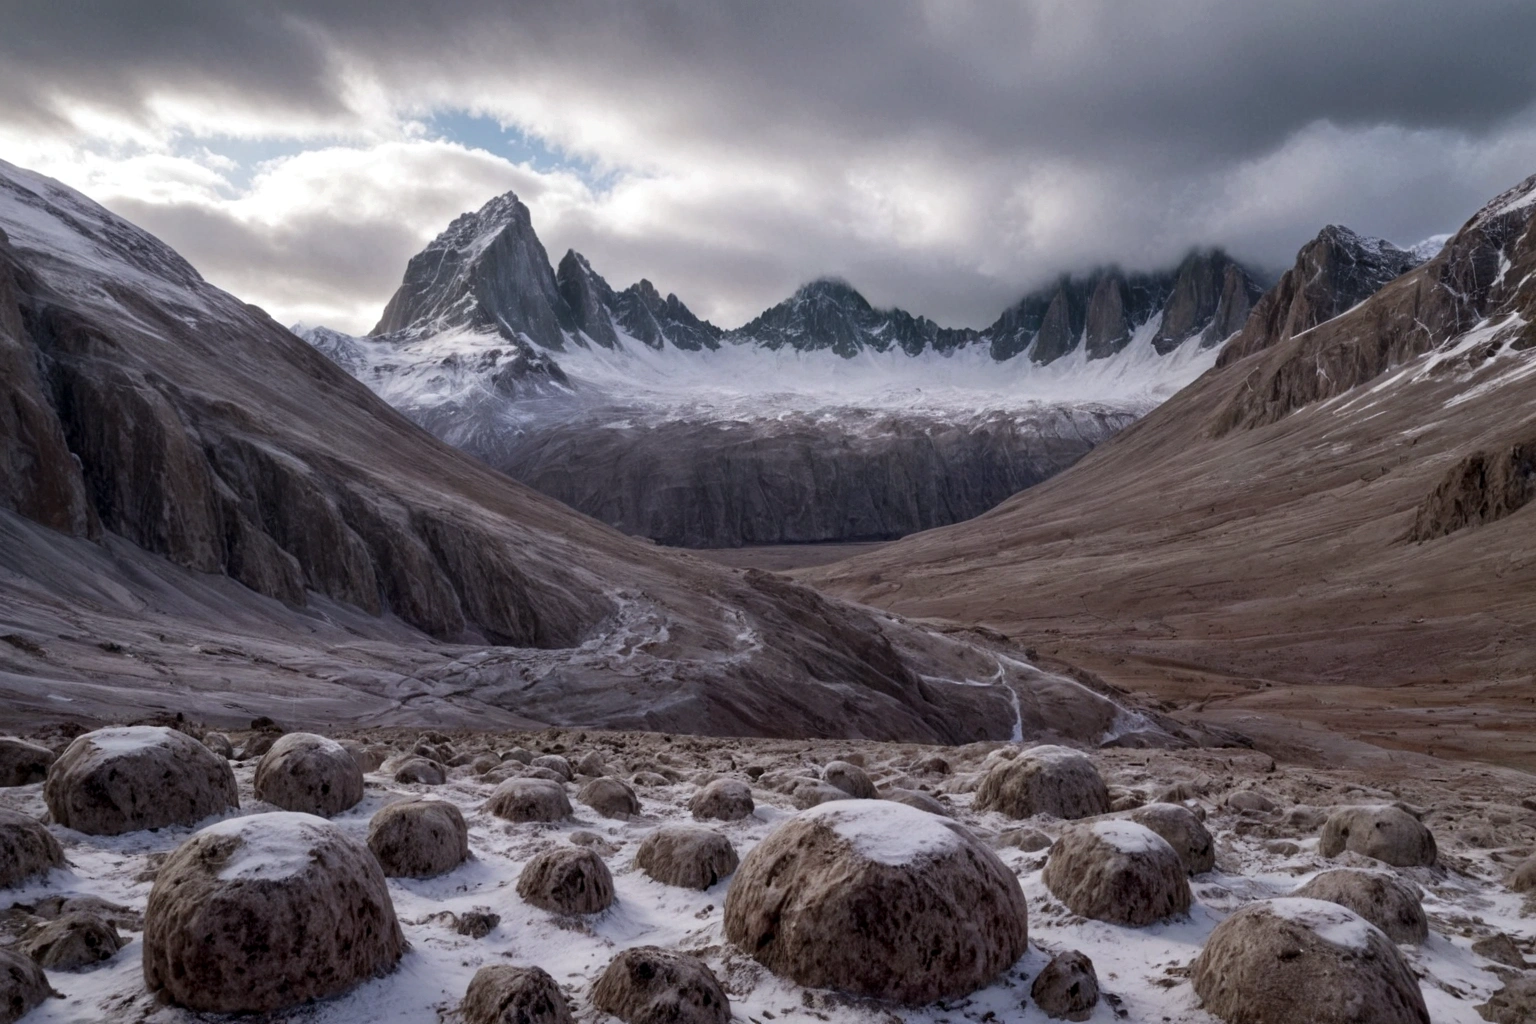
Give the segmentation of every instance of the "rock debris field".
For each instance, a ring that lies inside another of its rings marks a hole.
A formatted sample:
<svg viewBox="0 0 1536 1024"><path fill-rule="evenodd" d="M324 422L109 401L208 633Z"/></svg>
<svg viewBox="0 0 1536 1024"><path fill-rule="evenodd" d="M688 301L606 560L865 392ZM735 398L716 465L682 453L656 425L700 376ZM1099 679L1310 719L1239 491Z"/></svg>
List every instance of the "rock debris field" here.
<svg viewBox="0 0 1536 1024"><path fill-rule="evenodd" d="M1408 760L1388 771L1290 766L1248 749L1094 750L988 743L952 748L859 741L730 740L571 730L518 733L356 731L323 738L262 721L229 735L178 722L0 738L0 1020L182 1023L235 1012L270 1021L701 1024L784 1021L928 1022L1065 1020L1294 1024L1536 1020L1536 978L1524 958L1536 951L1536 793L1525 776L1480 766Z"/></svg>

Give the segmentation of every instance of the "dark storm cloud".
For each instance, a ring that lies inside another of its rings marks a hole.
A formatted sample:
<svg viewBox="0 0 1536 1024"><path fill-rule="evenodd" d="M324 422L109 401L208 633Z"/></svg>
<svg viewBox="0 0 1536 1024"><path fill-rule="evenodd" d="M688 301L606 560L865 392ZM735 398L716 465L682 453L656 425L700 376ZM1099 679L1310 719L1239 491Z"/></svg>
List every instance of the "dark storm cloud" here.
<svg viewBox="0 0 1536 1024"><path fill-rule="evenodd" d="M575 244L621 284L645 274L716 316L741 319L798 281L820 273L845 273L879 301L898 302L947 322L984 323L1024 287L1060 270L1110 260L1144 266L1172 259L1191 244L1220 243L1267 265L1281 265L1321 224L1335 219L1406 242L1455 225L1491 194L1535 167L1536 5L1522 0L1287 2L1049 0L981 3L964 0L564 0L560 2L269 1L262 3L12 3L0 41L0 122L63 133L56 118L74 104L153 126L179 98L201 106L202 124L169 123L166 132L380 138L391 118L465 109L513 121L602 170L654 182L631 201L534 209L552 250ZM241 285L269 274L266 294L351 295L378 300L420 238L422 220L332 223L327 213L273 227L254 217L217 226L218 209L177 210L175 200L123 199L175 244L199 246L202 262L238 268ZM330 232L322 259L301 238L308 230ZM637 217L634 207L666 212L664 222ZM466 190L459 206L476 206L486 195Z"/></svg>

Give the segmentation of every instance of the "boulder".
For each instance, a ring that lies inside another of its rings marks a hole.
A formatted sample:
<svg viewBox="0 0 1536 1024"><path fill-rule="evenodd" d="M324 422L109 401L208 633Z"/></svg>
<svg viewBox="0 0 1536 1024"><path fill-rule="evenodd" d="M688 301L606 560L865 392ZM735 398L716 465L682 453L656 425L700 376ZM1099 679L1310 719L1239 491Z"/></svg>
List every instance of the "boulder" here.
<svg viewBox="0 0 1536 1024"><path fill-rule="evenodd" d="M148 990L194 1011L218 1013L268 1012L340 993L393 969L406 947L380 866L368 849L323 818L295 812L275 812L225 820L202 830L174 851L162 867L148 899L143 940L143 973Z"/></svg>
<svg viewBox="0 0 1536 1024"><path fill-rule="evenodd" d="M931 814L948 817L952 815L951 809L936 798L922 791L907 789L894 789L886 792L882 798L895 802L904 804Z"/></svg>
<svg viewBox="0 0 1536 1024"><path fill-rule="evenodd" d="M1256 814L1271 814L1278 810L1278 806L1275 801L1263 793L1249 789L1235 791L1227 795L1224 802L1229 809Z"/></svg>
<svg viewBox="0 0 1536 1024"><path fill-rule="evenodd" d="M648 876L664 884L700 890L708 889L734 872L738 866L738 857L730 841L718 832L695 825L677 824L662 826L646 836L637 850L635 862Z"/></svg>
<svg viewBox="0 0 1536 1024"><path fill-rule="evenodd" d="M1146 826L1123 820L1104 820L1072 827L1053 845L1041 878L1048 890L1074 912L1086 918L1141 927L1188 911L1192 899L1184 863L1172 846Z"/></svg>
<svg viewBox="0 0 1536 1024"><path fill-rule="evenodd" d="M410 800L390 804L380 809L370 821L367 843L388 877L428 878L450 871L469 857L467 826L459 809L449 802L432 800Z"/></svg>
<svg viewBox="0 0 1536 1024"><path fill-rule="evenodd" d="M1510 976L1501 988L1493 993L1488 1002L1475 1007L1481 1017L1492 1024L1527 1024L1536 1019L1536 975L1526 975Z"/></svg>
<svg viewBox="0 0 1536 1024"><path fill-rule="evenodd" d="M500 755L502 761L515 761L524 765L530 765L535 755L530 751L521 747L515 747L503 752Z"/></svg>
<svg viewBox="0 0 1536 1024"><path fill-rule="evenodd" d="M751 790L747 784L735 779L723 778L712 781L697 791L689 801L688 808L695 819L731 821L741 820L753 814L755 806Z"/></svg>
<svg viewBox="0 0 1536 1024"><path fill-rule="evenodd" d="M402 761L396 766L393 778L397 782L410 784L441 785L446 782L447 775L444 766L433 760L418 756L411 756Z"/></svg>
<svg viewBox="0 0 1536 1024"><path fill-rule="evenodd" d="M823 781L836 787L851 796L861 799L875 799L877 794L874 784L862 768L845 761L835 760L826 764L822 775Z"/></svg>
<svg viewBox="0 0 1536 1024"><path fill-rule="evenodd" d="M65 866L65 858L60 844L43 824L30 816L16 811L0 808L0 889L11 888L42 872Z"/></svg>
<svg viewBox="0 0 1536 1024"><path fill-rule="evenodd" d="M1331 902L1348 908L1378 928L1396 943L1422 944L1428 937L1428 923L1418 895L1408 886L1386 873L1346 868L1324 871L1296 890L1292 896Z"/></svg>
<svg viewBox="0 0 1536 1024"><path fill-rule="evenodd" d="M1015 848L1028 852L1036 852L1047 849L1053 845L1053 839L1048 835L1040 830L1029 828L1017 828L1005 832L999 836L996 845L1005 848Z"/></svg>
<svg viewBox="0 0 1536 1024"><path fill-rule="evenodd" d="M557 983L549 974L539 967L521 967L504 964L492 964L480 968L471 980L461 1007L461 1013L465 1024L573 1024L573 1019L567 1002Z"/></svg>
<svg viewBox="0 0 1536 1024"><path fill-rule="evenodd" d="M362 799L364 787L362 772L350 753L338 742L316 734L297 732L284 735L260 759L254 777L254 791L257 798L288 811L331 817L356 805Z"/></svg>
<svg viewBox="0 0 1536 1024"><path fill-rule="evenodd" d="M1367 805L1342 808L1333 812L1324 824L1318 848L1322 856L1333 857L1347 850L1399 867L1430 866L1437 861L1437 848L1433 835L1416 817L1393 805Z"/></svg>
<svg viewBox="0 0 1536 1024"><path fill-rule="evenodd" d="M495 816L514 822L553 822L570 818L572 808L562 785L544 779L513 778L500 783L485 803L484 809Z"/></svg>
<svg viewBox="0 0 1536 1024"><path fill-rule="evenodd" d="M964 995L987 984L1024 954L1027 941L1027 904L1016 877L988 848L955 822L889 801L843 800L821 805L785 821L747 855L733 879L724 903L726 938L774 972L805 986L836 989L913 1006Z"/></svg>
<svg viewBox="0 0 1536 1024"><path fill-rule="evenodd" d="M480 754L471 762L470 767L475 775L483 776L499 766L501 762L494 754Z"/></svg>
<svg viewBox="0 0 1536 1024"><path fill-rule="evenodd" d="M15 950L0 948L0 1024L11 1024L25 1016L49 997L54 994L41 967L30 958Z"/></svg>
<svg viewBox="0 0 1536 1024"><path fill-rule="evenodd" d="M558 846L536 855L522 870L517 883L517 892L526 902L552 913L571 915L599 913L612 905L615 897L612 875L599 855L590 849L576 846Z"/></svg>
<svg viewBox="0 0 1536 1024"><path fill-rule="evenodd" d="M71 971L82 969L111 958L126 942L111 923L90 912L71 912L46 923L24 942L24 951L41 966L50 970Z"/></svg>
<svg viewBox="0 0 1536 1024"><path fill-rule="evenodd" d="M589 752L579 759L574 769L576 774L591 777L598 777L608 774L605 757L600 751L594 750Z"/></svg>
<svg viewBox="0 0 1536 1024"><path fill-rule="evenodd" d="M1527 892L1536 890L1536 854L1525 860L1512 871L1507 880L1508 887L1514 892Z"/></svg>
<svg viewBox="0 0 1536 1024"><path fill-rule="evenodd" d="M1522 952L1511 937L1504 933L1495 933L1472 942L1472 951L1477 954L1502 965L1522 971L1529 966Z"/></svg>
<svg viewBox="0 0 1536 1024"><path fill-rule="evenodd" d="M228 736L221 732L211 731L203 734L202 741L207 748L218 756L228 759L234 759L234 748Z"/></svg>
<svg viewBox="0 0 1536 1024"><path fill-rule="evenodd" d="M672 780L661 774L649 771L640 771L631 776L631 781L634 785L649 788L671 785Z"/></svg>
<svg viewBox="0 0 1536 1024"><path fill-rule="evenodd" d="M597 833L587 830L577 830L568 834L567 838L572 844L590 848L602 856L610 856L618 851L618 847L607 839Z"/></svg>
<svg viewBox="0 0 1536 1024"><path fill-rule="evenodd" d="M1049 1018L1081 1022L1089 1019L1099 999L1099 989L1095 970L1091 959L1079 951L1070 951L1056 955L1036 977L1031 987L1031 998Z"/></svg>
<svg viewBox="0 0 1536 1024"><path fill-rule="evenodd" d="M365 774L377 771L383 764L387 756L386 748L376 745L366 745L358 740L350 739L343 739L337 741L351 756L361 772Z"/></svg>
<svg viewBox="0 0 1536 1024"><path fill-rule="evenodd" d="M853 799L846 791L821 780L805 778L794 782L789 792L792 803L799 810L803 810L833 801Z"/></svg>
<svg viewBox="0 0 1536 1024"><path fill-rule="evenodd" d="M239 806L236 783L229 762L186 734L166 727L134 726L98 730L78 736L50 768L43 794L55 823L87 834L110 835L174 825L189 825Z"/></svg>
<svg viewBox="0 0 1536 1024"><path fill-rule="evenodd" d="M1177 852L1188 875L1196 875L1212 870L1215 865L1215 847L1213 838L1197 815L1181 804L1152 803L1133 810L1126 816L1131 820L1150 829L1164 839Z"/></svg>
<svg viewBox="0 0 1536 1024"><path fill-rule="evenodd" d="M987 773L978 788L974 806L979 810L997 810L1015 819L1045 814L1069 820L1106 813L1110 807L1107 788L1092 760L1083 753L1058 746L1042 745L1023 751L1015 758L997 761Z"/></svg>
<svg viewBox="0 0 1536 1024"><path fill-rule="evenodd" d="M270 729L257 732L247 737L237 757L238 760L245 761L260 757L267 753L270 749L281 736L282 732L275 729Z"/></svg>
<svg viewBox="0 0 1536 1024"><path fill-rule="evenodd" d="M588 782L578 791L577 800L606 817L618 819L627 819L639 815L641 810L640 803L632 787L621 780L610 777L599 777Z"/></svg>
<svg viewBox="0 0 1536 1024"><path fill-rule="evenodd" d="M1415 975L1388 937L1354 912L1335 903L1309 899L1285 898L1252 903L1238 910L1214 929L1191 969L1191 981L1206 1010L1230 1024L1429 1024L1430 1019Z"/></svg>
<svg viewBox="0 0 1536 1024"><path fill-rule="evenodd" d="M592 1000L596 1008L629 1024L728 1024L731 1018L730 1003L717 979L704 962L694 956L653 946L640 946L623 951L609 964L593 989Z"/></svg>
<svg viewBox="0 0 1536 1024"><path fill-rule="evenodd" d="M0 737L0 787L17 787L44 781L51 765L56 759L54 752L48 748L13 737Z"/></svg>
<svg viewBox="0 0 1536 1024"><path fill-rule="evenodd" d="M456 933L478 939L486 936L500 924L501 916L486 909L477 908L457 914L455 929Z"/></svg>
<svg viewBox="0 0 1536 1024"><path fill-rule="evenodd" d="M554 772L561 776L564 781L571 781L574 777L574 772L568 760L559 754L547 754L533 758L530 763L530 767L541 768Z"/></svg>
<svg viewBox="0 0 1536 1024"><path fill-rule="evenodd" d="M914 762L911 769L915 773L925 774L948 775L951 771L951 766L945 758L937 755L931 755Z"/></svg>

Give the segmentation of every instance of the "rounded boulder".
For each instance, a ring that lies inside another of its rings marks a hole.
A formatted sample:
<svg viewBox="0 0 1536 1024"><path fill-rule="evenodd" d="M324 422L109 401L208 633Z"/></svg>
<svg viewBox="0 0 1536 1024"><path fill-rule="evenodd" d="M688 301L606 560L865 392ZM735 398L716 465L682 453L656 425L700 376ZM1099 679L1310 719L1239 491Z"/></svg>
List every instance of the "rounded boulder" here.
<svg viewBox="0 0 1536 1024"><path fill-rule="evenodd" d="M1332 857L1346 851L1364 855L1396 867L1433 866L1437 859L1437 847L1432 833L1416 817L1393 805L1367 805L1342 808L1333 812L1323 825L1318 848L1322 856Z"/></svg>
<svg viewBox="0 0 1536 1024"><path fill-rule="evenodd" d="M435 760L419 756L410 756L399 763L395 768L393 777L396 782L410 784L441 785L446 782L447 775L444 766Z"/></svg>
<svg viewBox="0 0 1536 1024"><path fill-rule="evenodd" d="M0 1024L8 1024L21 1019L53 994L43 969L32 959L13 949L0 948Z"/></svg>
<svg viewBox="0 0 1536 1024"><path fill-rule="evenodd" d="M78 736L49 769L43 795L55 823L92 835L112 835L173 825L189 825L239 806L237 787L231 765L194 738L167 727L133 726L98 730Z"/></svg>
<svg viewBox="0 0 1536 1024"><path fill-rule="evenodd" d="M1075 819L1106 813L1111 807L1107 787L1092 760L1081 752L1057 746L1043 745L1022 751L1016 757L995 762L978 787L974 806L979 810L997 810L1012 818L1026 818L1039 813L1066 819Z"/></svg>
<svg viewBox="0 0 1536 1024"><path fill-rule="evenodd" d="M258 763L254 778L254 791L257 798L289 811L331 817L356 805L362 799L364 786L362 771L350 752L337 741L311 733L288 733L277 740Z"/></svg>
<svg viewBox="0 0 1536 1024"><path fill-rule="evenodd" d="M65 859L61 846L45 825L28 815L0 807L0 889L11 888L36 875L51 869L65 866Z"/></svg>
<svg viewBox="0 0 1536 1024"><path fill-rule="evenodd" d="M566 998L553 978L540 967L521 967L504 964L492 964L480 968L471 980L460 1010L466 1024L572 1024L573 1019Z"/></svg>
<svg viewBox="0 0 1536 1024"><path fill-rule="evenodd" d="M1428 938L1428 922L1419 897L1409 886L1385 873L1346 868L1323 871L1295 891L1294 896L1331 902L1348 908L1378 928L1396 943L1419 944Z"/></svg>
<svg viewBox="0 0 1536 1024"><path fill-rule="evenodd" d="M1531 856L1518 865L1510 874L1507 880L1508 887L1514 892L1527 892L1536 890L1536 856Z"/></svg>
<svg viewBox="0 0 1536 1024"><path fill-rule="evenodd" d="M1023 954L1027 943L1027 903L1015 875L988 848L958 824L897 803L849 799L821 805L785 821L746 856L731 883L724 906L726 938L772 971L805 986L836 989L913 1006L966 994L989 983Z"/></svg>
<svg viewBox="0 0 1536 1024"><path fill-rule="evenodd" d="M640 803L634 789L628 784L619 779L605 776L593 779L582 786L577 795L577 800L607 818L626 819L640 815Z"/></svg>
<svg viewBox="0 0 1536 1024"><path fill-rule="evenodd" d="M13 737L0 737L0 787L18 787L44 781L51 765L56 759L54 752L48 748Z"/></svg>
<svg viewBox="0 0 1536 1024"><path fill-rule="evenodd" d="M747 784L735 779L724 778L714 780L697 791L689 801L688 808L695 819L731 821L741 820L753 814L755 807L751 789Z"/></svg>
<svg viewBox="0 0 1536 1024"><path fill-rule="evenodd" d="M719 833L699 826L679 824L662 826L649 834L642 840L634 861L649 877L668 885L700 890L708 889L737 869L739 862L735 849L727 838Z"/></svg>
<svg viewBox="0 0 1536 1024"><path fill-rule="evenodd" d="M1188 911L1192 898L1183 861L1172 847L1153 830L1131 821L1109 820L1075 826L1066 830L1052 847L1041 878L1048 890L1075 913L1087 918L1131 926L1145 926Z"/></svg>
<svg viewBox="0 0 1536 1024"><path fill-rule="evenodd" d="M1136 809L1127 815L1128 819L1149 828L1167 842L1179 856L1188 875L1196 875L1212 870L1215 865L1215 844L1212 836L1198 816L1182 804L1152 803Z"/></svg>
<svg viewBox="0 0 1536 1024"><path fill-rule="evenodd" d="M1284 898L1253 903L1238 910L1214 929L1191 969L1192 984L1207 1011L1230 1024L1427 1024L1431 1022L1416 977L1391 940L1359 915L1335 903L1308 899Z"/></svg>
<svg viewBox="0 0 1536 1024"><path fill-rule="evenodd" d="M1091 959L1079 951L1069 951L1055 956L1032 982L1030 996L1048 1017L1079 1022L1088 1020L1099 1000L1099 988L1095 969Z"/></svg>
<svg viewBox="0 0 1536 1024"><path fill-rule="evenodd" d="M381 867L369 850L323 818L295 812L276 812L226 820L201 830L170 855L161 868L148 899L143 936L143 973L148 990L194 1011L220 1013L269 1012L342 992L393 969L406 947Z"/></svg>
<svg viewBox="0 0 1536 1024"><path fill-rule="evenodd" d="M515 823L561 821L572 816L572 808L562 784L543 779L513 778L500 783L486 802L484 809L496 816Z"/></svg>
<svg viewBox="0 0 1536 1024"><path fill-rule="evenodd" d="M79 970L111 958L126 943L112 923L91 912L74 912L65 914L47 923L25 942L25 951L41 966L50 970L69 971Z"/></svg>
<svg viewBox="0 0 1536 1024"><path fill-rule="evenodd" d="M526 902L552 913L571 915L599 913L611 906L615 898L612 875L600 856L588 847L560 846L542 852L529 861L520 874L517 884L517 892Z"/></svg>
<svg viewBox="0 0 1536 1024"><path fill-rule="evenodd" d="M410 800L389 804L376 812L370 822L367 843L388 877L424 878L437 876L453 869L469 857L467 826L460 810L451 803L435 800Z"/></svg>
<svg viewBox="0 0 1536 1024"><path fill-rule="evenodd" d="M623 951L609 964L593 989L592 1000L596 1008L629 1024L728 1024L731 1018L729 1001L716 977L704 962L694 956L653 946L642 946Z"/></svg>
<svg viewBox="0 0 1536 1024"><path fill-rule="evenodd" d="M875 786L863 768L845 761L835 760L830 762L824 767L822 775L823 781L858 799L874 799L878 795Z"/></svg>
<svg viewBox="0 0 1536 1024"><path fill-rule="evenodd" d="M547 754L533 758L530 763L530 767L541 768L554 772L561 776L564 781L571 781L574 777L574 771L568 759L558 754Z"/></svg>

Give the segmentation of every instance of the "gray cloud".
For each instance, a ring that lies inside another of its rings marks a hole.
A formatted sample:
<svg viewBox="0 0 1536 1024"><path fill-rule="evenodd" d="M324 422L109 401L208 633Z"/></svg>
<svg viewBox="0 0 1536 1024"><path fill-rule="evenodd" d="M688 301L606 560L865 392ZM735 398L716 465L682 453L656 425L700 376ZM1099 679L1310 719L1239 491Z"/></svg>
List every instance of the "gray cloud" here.
<svg viewBox="0 0 1536 1024"><path fill-rule="evenodd" d="M1252 4L1186 0L1137 5L1099 0L1002 4L955 0L783 1L588 0L418 4L404 0L229 3L29 5L13 14L0 44L0 124L69 138L63 115L79 104L166 132L217 134L221 116L248 136L323 133L369 146L398 129L399 116L468 108L514 121L613 174L614 188L581 198L561 190L525 196L554 255L573 244L620 285L644 274L725 323L742 320L810 275L843 273L871 296L952 323L983 324L1023 289L1056 272L1110 260L1137 267L1170 261L1192 244L1224 244L1246 258L1276 267L1325 222L1339 221L1404 242L1454 226L1492 193L1535 169L1536 6L1514 0L1362 0ZM222 283L291 310L380 305L410 253L456 208L471 208L517 177L509 167L451 179L460 191L405 189L400 210L339 216L311 203L280 219L213 203L104 186L109 204L150 225ZM177 101L203 112L176 122Z"/></svg>

